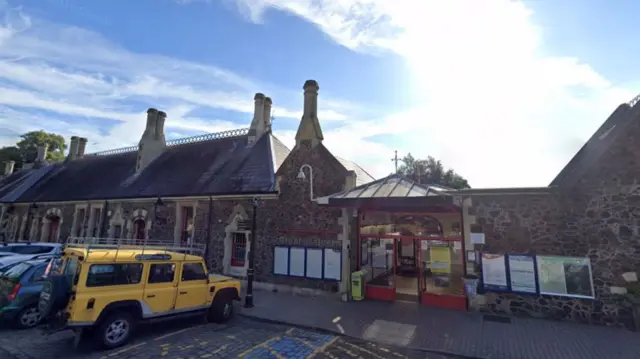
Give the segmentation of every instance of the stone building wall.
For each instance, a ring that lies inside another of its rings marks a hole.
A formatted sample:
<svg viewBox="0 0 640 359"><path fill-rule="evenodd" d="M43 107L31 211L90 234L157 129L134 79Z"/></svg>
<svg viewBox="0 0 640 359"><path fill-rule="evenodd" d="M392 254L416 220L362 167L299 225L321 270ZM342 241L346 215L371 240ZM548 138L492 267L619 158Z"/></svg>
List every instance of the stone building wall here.
<svg viewBox="0 0 640 359"><path fill-rule="evenodd" d="M488 293L473 301L481 310L496 313L550 318L602 325L633 327L632 314L620 304L620 298L611 293L611 287L623 285L622 273L637 271L640 264L640 246L637 229L637 214L632 199L638 195L638 187L616 183L598 187L590 185L577 187L571 191L553 190L547 195L513 195L473 196L473 209L476 223L481 225L485 233L486 243L484 250L502 253L532 253L550 255L589 257L591 262L596 300L543 295L533 296L510 294ZM604 178L601 183L608 183Z"/></svg>
<svg viewBox="0 0 640 359"><path fill-rule="evenodd" d="M273 275L273 261L274 247L278 245L301 245L311 247L340 249L341 245L338 236L342 229L338 222L341 215L341 209L320 206L310 200L310 175L308 169L305 169L306 180L301 180L297 178L301 165L308 164L313 168L313 179L314 197L321 197L344 190L347 172L329 151L321 143L312 149L310 142L303 141L299 147L290 153L276 174L279 182L280 195L278 200L266 201L258 211L258 228L262 229L256 244L256 276L259 281L332 291L337 289L338 283L334 281L314 280Z"/></svg>

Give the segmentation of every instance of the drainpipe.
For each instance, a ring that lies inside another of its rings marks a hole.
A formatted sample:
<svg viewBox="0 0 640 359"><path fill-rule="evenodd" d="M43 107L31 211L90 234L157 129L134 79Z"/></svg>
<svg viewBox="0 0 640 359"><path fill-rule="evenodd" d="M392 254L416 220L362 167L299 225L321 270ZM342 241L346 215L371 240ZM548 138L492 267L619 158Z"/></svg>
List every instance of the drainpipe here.
<svg viewBox="0 0 640 359"><path fill-rule="evenodd" d="M209 266L209 250L211 238L211 230L213 211L213 201L212 196L209 197L208 216L208 220L207 231L205 249L205 262L207 265L208 268ZM211 268L209 268L209 271L211 271Z"/></svg>

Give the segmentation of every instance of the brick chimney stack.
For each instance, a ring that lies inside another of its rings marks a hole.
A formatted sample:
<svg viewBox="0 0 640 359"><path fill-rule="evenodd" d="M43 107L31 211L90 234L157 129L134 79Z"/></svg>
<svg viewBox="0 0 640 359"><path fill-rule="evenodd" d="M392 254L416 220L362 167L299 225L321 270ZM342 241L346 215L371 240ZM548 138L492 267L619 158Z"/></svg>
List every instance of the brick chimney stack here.
<svg viewBox="0 0 640 359"><path fill-rule="evenodd" d="M77 158L81 158L85 155L86 147L88 140L87 138L82 138L82 137L78 139L78 145Z"/></svg>
<svg viewBox="0 0 640 359"><path fill-rule="evenodd" d="M313 148L318 144L322 143L323 139L323 135L317 115L318 103L318 96L319 84L314 80L307 80L304 84L304 107L303 114L296 136L296 147L298 147L302 141L310 141Z"/></svg>
<svg viewBox="0 0 640 359"><path fill-rule="evenodd" d="M150 107L147 111L146 127L139 142L138 151L138 160L136 166L136 172L140 172L156 158L162 154L166 148L166 141L164 131L164 126L167 116L165 112Z"/></svg>
<svg viewBox="0 0 640 359"><path fill-rule="evenodd" d="M70 140L69 151L68 155L66 160L69 161L76 159L77 157L79 145L79 138L76 136L72 136Z"/></svg>
<svg viewBox="0 0 640 359"><path fill-rule="evenodd" d="M254 115L250 126L248 135L249 137L249 145L254 144L264 132L264 111L265 95L262 93L256 93L254 97Z"/></svg>

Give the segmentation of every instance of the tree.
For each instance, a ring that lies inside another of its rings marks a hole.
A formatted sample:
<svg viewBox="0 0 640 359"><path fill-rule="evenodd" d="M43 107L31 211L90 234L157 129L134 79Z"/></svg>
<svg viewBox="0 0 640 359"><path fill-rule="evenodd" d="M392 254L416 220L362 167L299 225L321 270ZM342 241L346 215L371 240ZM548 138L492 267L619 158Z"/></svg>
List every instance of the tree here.
<svg viewBox="0 0 640 359"><path fill-rule="evenodd" d="M28 132L20 136L20 139L15 146L7 146L0 149L0 161L7 161L11 160L16 162L16 167L22 167L23 163L30 163L34 162L37 156L37 147L43 145L47 145L48 150L46 160L51 163L63 161L65 157L64 152L67 147L63 136L52 133L48 133L42 130Z"/></svg>
<svg viewBox="0 0 640 359"><path fill-rule="evenodd" d="M440 185L456 189L470 188L468 181L451 169L445 169L441 162L430 156L425 159L416 159L409 153L401 159L402 165L399 166L398 173L408 178L417 183L426 184Z"/></svg>

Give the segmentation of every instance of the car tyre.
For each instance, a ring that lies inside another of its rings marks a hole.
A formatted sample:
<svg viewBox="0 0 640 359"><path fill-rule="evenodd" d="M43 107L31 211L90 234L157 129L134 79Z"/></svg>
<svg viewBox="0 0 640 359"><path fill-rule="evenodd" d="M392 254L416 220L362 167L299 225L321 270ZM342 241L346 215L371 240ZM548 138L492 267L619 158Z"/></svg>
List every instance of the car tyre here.
<svg viewBox="0 0 640 359"><path fill-rule="evenodd" d="M59 275L50 275L44 283L41 291L37 307L40 314L41 318L47 318L56 314L60 310L67 306L70 295L70 289L66 277Z"/></svg>
<svg viewBox="0 0 640 359"><path fill-rule="evenodd" d="M233 300L231 296L223 293L216 294L216 296L209 310L208 318L210 322L218 323L220 324L225 323L232 319L234 315L234 311Z"/></svg>
<svg viewBox="0 0 640 359"><path fill-rule="evenodd" d="M96 331L93 333L94 337L94 343L97 348L105 350L117 348L123 346L130 340L133 335L135 324L133 316L126 312L115 312L102 321Z"/></svg>
<svg viewBox="0 0 640 359"><path fill-rule="evenodd" d="M28 329L32 328L36 326L40 323L41 319L38 308L36 304L26 307L20 311L16 317L15 322L15 327L18 329Z"/></svg>

